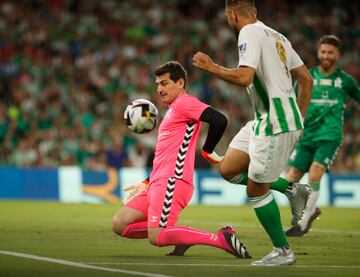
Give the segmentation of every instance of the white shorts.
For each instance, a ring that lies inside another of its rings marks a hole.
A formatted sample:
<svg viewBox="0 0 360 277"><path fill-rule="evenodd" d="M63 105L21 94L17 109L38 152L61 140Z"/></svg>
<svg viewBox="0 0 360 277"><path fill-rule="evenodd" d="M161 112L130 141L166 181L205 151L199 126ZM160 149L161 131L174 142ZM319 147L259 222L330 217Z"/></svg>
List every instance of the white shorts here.
<svg viewBox="0 0 360 277"><path fill-rule="evenodd" d="M285 133L281 133L270 136L259 135L255 135L253 129L254 121L250 121L237 133L231 142L229 147L248 153L250 157L250 162L248 172L248 177L258 183L272 183L276 181L285 167L292 151L299 138L301 131L298 130Z"/></svg>

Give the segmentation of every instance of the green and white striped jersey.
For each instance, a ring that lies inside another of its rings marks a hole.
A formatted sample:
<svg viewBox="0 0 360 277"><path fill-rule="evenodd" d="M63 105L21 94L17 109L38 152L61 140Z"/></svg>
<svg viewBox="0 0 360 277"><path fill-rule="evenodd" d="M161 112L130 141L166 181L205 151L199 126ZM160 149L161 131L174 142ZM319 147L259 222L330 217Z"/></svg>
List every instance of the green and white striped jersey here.
<svg viewBox="0 0 360 277"><path fill-rule="evenodd" d="M246 88L251 97L252 103L254 107L255 119L253 128L256 135L270 135L303 129L302 117L296 101L296 96L293 87L290 71L304 64L291 45L287 38L278 32L272 29L258 20L256 23L247 25L240 31L238 40L239 60L239 66L248 66L254 68L256 72L253 83Z"/></svg>

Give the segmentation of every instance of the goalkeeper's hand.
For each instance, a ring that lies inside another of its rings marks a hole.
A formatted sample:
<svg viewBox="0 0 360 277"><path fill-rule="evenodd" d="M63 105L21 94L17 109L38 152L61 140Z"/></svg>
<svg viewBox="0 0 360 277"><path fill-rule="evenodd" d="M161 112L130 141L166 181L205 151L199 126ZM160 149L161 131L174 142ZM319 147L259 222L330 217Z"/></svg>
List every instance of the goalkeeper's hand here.
<svg viewBox="0 0 360 277"><path fill-rule="evenodd" d="M128 191L128 193L126 197L124 198L123 203L125 205L136 196L138 195L147 188L149 182L147 181L149 180L145 180L143 181L138 183L132 184L124 188L123 191Z"/></svg>
<svg viewBox="0 0 360 277"><path fill-rule="evenodd" d="M223 156L219 156L216 152L213 151L212 153L208 153L203 150L202 149L201 153L204 158L211 163L220 163L223 159L224 157Z"/></svg>

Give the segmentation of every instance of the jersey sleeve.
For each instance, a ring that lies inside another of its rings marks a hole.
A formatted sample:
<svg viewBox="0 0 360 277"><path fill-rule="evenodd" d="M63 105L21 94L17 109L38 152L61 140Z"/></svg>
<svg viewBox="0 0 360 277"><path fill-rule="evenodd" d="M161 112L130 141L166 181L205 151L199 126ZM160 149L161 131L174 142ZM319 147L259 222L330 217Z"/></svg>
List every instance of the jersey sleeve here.
<svg viewBox="0 0 360 277"><path fill-rule="evenodd" d="M238 66L247 66L252 68L257 69L261 54L261 46L260 39L256 33L256 29L254 27L249 25L250 26L246 26L240 31L238 39L238 43L239 61Z"/></svg>
<svg viewBox="0 0 360 277"><path fill-rule="evenodd" d="M203 112L203 111L210 106L202 102L197 98L193 96L188 95L187 97L182 97L180 102L178 103L181 113L185 120L192 120L199 121L200 117Z"/></svg>
<svg viewBox="0 0 360 277"><path fill-rule="evenodd" d="M351 88L349 93L350 97L352 97L354 99L360 104L360 88L356 80L352 77L350 77L351 84Z"/></svg>
<svg viewBox="0 0 360 277"><path fill-rule="evenodd" d="M302 66L304 64L300 57L299 56L293 48L291 48L290 55L290 70L291 70L298 67Z"/></svg>

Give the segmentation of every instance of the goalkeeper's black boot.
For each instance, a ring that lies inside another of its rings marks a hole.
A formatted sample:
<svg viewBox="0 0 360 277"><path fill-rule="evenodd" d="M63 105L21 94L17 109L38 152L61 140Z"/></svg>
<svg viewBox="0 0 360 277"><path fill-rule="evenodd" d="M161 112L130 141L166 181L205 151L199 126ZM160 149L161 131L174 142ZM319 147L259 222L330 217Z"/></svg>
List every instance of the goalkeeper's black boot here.
<svg viewBox="0 0 360 277"><path fill-rule="evenodd" d="M247 258L251 259L252 257L249 253L244 245L237 238L235 233L232 228L233 227L227 226L224 228L220 229L219 234L218 232L219 237L221 234L223 235L228 247L224 250L233 255L239 258Z"/></svg>
<svg viewBox="0 0 360 277"><path fill-rule="evenodd" d="M192 246L188 245L176 245L172 252L167 253L166 256L184 256L185 252Z"/></svg>

